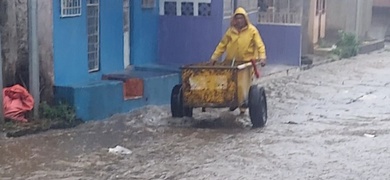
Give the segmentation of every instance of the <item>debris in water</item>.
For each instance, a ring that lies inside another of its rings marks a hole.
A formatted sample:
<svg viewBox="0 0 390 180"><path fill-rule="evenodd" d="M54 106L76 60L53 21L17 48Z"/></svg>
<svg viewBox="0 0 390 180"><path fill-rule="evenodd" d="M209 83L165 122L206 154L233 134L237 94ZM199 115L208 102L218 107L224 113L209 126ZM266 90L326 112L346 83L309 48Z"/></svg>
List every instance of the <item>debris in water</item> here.
<svg viewBox="0 0 390 180"><path fill-rule="evenodd" d="M109 148L109 153L120 154L124 155L128 155L132 154L132 151L128 149L118 145L114 148Z"/></svg>
<svg viewBox="0 0 390 180"><path fill-rule="evenodd" d="M293 121L289 121L285 124L298 124L298 123Z"/></svg>
<svg viewBox="0 0 390 180"><path fill-rule="evenodd" d="M372 138L377 137L375 135L371 134L369 134L365 133L364 136L367 137Z"/></svg>
<svg viewBox="0 0 390 180"><path fill-rule="evenodd" d="M327 116L323 115L318 116L321 118L327 118Z"/></svg>

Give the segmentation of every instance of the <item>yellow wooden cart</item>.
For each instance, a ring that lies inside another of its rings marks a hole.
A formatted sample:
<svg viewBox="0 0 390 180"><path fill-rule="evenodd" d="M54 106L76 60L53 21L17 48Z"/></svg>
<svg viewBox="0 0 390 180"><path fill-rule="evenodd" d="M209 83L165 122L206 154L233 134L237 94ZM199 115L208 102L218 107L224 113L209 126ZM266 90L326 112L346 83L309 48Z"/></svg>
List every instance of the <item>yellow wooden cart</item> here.
<svg viewBox="0 0 390 180"><path fill-rule="evenodd" d="M172 89L171 98L171 112L173 117L192 117L193 113L193 108L228 108L232 111L239 107L244 107L249 108L249 114L253 127L261 127L265 125L267 121L267 105L266 96L264 88L258 85L252 85L253 70L253 66L252 62L236 61L230 64L232 62L219 62L215 64L210 62L188 65L181 68L182 72L182 84L178 84Z"/></svg>

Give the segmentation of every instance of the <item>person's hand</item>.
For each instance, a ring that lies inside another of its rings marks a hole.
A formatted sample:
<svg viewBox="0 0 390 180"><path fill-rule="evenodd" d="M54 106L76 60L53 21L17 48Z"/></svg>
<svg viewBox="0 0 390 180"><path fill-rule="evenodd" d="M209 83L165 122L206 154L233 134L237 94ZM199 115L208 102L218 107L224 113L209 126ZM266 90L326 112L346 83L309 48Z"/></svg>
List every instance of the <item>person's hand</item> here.
<svg viewBox="0 0 390 180"><path fill-rule="evenodd" d="M266 60L264 59L259 59L261 66L262 67L266 66Z"/></svg>
<svg viewBox="0 0 390 180"><path fill-rule="evenodd" d="M215 65L217 61L217 60L212 59L210 60L212 65Z"/></svg>

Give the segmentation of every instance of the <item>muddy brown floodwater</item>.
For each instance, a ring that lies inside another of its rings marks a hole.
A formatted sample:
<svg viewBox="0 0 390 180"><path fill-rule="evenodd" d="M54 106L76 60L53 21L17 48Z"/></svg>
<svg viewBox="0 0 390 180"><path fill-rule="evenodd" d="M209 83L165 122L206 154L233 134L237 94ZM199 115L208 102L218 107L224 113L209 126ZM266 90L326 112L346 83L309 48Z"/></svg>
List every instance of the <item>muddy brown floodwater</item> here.
<svg viewBox="0 0 390 180"><path fill-rule="evenodd" d="M355 58L318 66L291 76L274 78L269 76L258 82L264 85L267 91L269 112L269 120L267 126L261 129L252 129L247 116L239 117L225 109L219 110L210 110L205 113L195 111L195 119L170 119L169 107L148 107L127 114L117 115L105 121L87 123L70 130L59 130L13 139L1 138L0 143L0 179L47 180L60 179L104 180L119 179L255 179L281 180L310 179L320 180L325 179L360 179L381 180L390 178L390 141L390 111L389 107L390 95L390 49L386 49L367 55L362 55ZM131 155L118 155L109 153L107 149L120 145L133 151Z"/></svg>

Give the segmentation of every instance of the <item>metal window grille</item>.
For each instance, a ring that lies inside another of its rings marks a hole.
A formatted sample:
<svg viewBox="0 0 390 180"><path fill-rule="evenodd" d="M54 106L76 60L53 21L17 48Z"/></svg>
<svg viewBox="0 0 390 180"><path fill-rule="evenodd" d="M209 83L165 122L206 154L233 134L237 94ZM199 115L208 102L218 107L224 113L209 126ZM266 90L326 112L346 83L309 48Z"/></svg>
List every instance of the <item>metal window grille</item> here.
<svg viewBox="0 0 390 180"><path fill-rule="evenodd" d="M99 71L100 67L100 45L99 40L100 42L99 31L99 20L100 22L99 13L99 0L87 0L87 19L88 41L88 64L89 72Z"/></svg>
<svg viewBox="0 0 390 180"><path fill-rule="evenodd" d="M160 15L181 16L211 16L211 0L161 0L159 1L160 5Z"/></svg>
<svg viewBox="0 0 390 180"><path fill-rule="evenodd" d="M61 17L70 17L81 16L81 0L61 0Z"/></svg>
<svg viewBox="0 0 390 180"><path fill-rule="evenodd" d="M260 12L259 13L259 23L274 24L281 24L300 25L302 22L302 12L303 2L307 0L263 0L267 7L267 9Z"/></svg>
<svg viewBox="0 0 390 180"><path fill-rule="evenodd" d="M168 2L164 2L164 7L163 9L164 11L163 15L172 15L176 16L177 14L177 2L171 1L166 1Z"/></svg>
<svg viewBox="0 0 390 180"><path fill-rule="evenodd" d="M155 0L142 0L142 8L154 8L155 6Z"/></svg>
<svg viewBox="0 0 390 180"><path fill-rule="evenodd" d="M198 16L211 16L211 3L199 3L198 6L199 6L198 9Z"/></svg>

